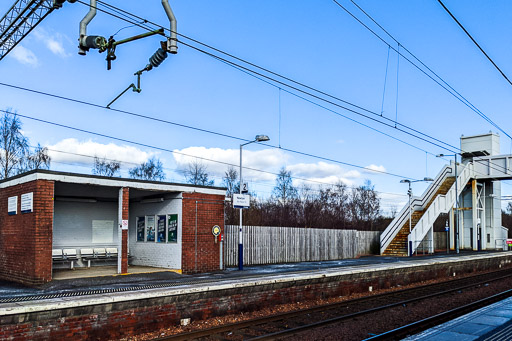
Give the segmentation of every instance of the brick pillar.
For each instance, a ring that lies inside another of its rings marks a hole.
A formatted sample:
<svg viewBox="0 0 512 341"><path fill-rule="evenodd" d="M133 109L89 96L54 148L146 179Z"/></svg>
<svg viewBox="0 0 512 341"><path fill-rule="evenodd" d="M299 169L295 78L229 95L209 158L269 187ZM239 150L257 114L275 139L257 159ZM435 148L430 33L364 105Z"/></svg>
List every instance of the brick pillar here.
<svg viewBox="0 0 512 341"><path fill-rule="evenodd" d="M128 229L124 229L122 232L122 262L121 271L123 274L128 272ZM122 215L122 219L129 221L129 188L123 188L123 192Z"/></svg>
<svg viewBox="0 0 512 341"><path fill-rule="evenodd" d="M120 188L119 193L119 205L118 212L119 226L118 243L119 247L118 260L118 273L124 274L128 273L128 226L122 227L122 221L124 220L129 221L129 188L124 188Z"/></svg>

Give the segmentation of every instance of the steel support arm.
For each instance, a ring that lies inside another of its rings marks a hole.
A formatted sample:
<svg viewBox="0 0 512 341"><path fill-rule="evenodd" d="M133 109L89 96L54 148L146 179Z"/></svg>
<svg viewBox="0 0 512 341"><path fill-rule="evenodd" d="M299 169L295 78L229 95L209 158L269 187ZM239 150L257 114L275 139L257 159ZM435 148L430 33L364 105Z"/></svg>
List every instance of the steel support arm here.
<svg viewBox="0 0 512 341"><path fill-rule="evenodd" d="M13 5L0 20L0 61L5 56L47 16L55 8L53 0L17 0Z"/></svg>

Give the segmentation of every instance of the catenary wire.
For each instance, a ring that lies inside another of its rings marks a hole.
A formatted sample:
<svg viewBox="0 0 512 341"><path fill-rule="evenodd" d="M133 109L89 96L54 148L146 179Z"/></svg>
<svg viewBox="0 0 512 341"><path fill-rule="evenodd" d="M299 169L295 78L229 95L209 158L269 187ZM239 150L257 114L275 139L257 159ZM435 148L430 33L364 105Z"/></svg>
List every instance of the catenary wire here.
<svg viewBox="0 0 512 341"><path fill-rule="evenodd" d="M250 142L250 140L226 134L182 124L133 112L111 108L107 108L110 110L120 113L168 124L219 136L245 142ZM90 106L103 109L107 109L105 106L93 103L58 95L52 94L46 92L35 90L0 82L0 85L38 94L56 98L72 102ZM329 158L316 155L295 150L289 148L285 148L269 144L263 144L266 146L271 148L284 150L299 155L307 156L325 161L327 161L365 170L368 170L367 167ZM411 178L387 172L375 170L371 171L402 178L411 179ZM0 110L1 112L5 112L4 110Z"/></svg>
<svg viewBox="0 0 512 341"><path fill-rule="evenodd" d="M185 156L202 160L234 167L238 167L239 166L231 163L207 158L188 154L168 149L130 140L117 137L88 130L54 122L37 118L30 116L0 109L0 112L11 115L15 115L21 117L38 122L56 126L67 129L81 132L123 142L141 146L144 147L157 150ZM385 174L408 179L414 179L412 178L376 170L369 169L365 168L366 171L380 173L385 173ZM273 175L277 175L277 173L267 171L249 167L243 167L244 169ZM295 179L320 183L320 184L333 185L331 184L298 177L294 177ZM389 194L397 194L395 193L386 193ZM384 191L379 193L385 193Z"/></svg>
<svg viewBox="0 0 512 341"><path fill-rule="evenodd" d="M339 164L339 161L331 159L325 158L323 158L324 160L334 162L338 162ZM139 23L135 22L134 25L137 26L144 27L142 28L148 29L148 28L143 26ZM303 155L311 156L312 157L316 157L312 154L304 153L300 153ZM148 22L150 22L145 19L138 17L140 19L145 23ZM118 18L126 21L126 19L121 18L115 15L114 16L118 17ZM293 150L287 149L287 151L294 152ZM88 5L80 1L79 2L85 5ZM354 166L356 165L347 164L350 166ZM112 15L111 13L106 12L107 14L111 14ZM359 167L364 168L366 167L359 166ZM122 12L129 13L125 11L124 11ZM154 24L155 25L159 26L160 25ZM99 107L103 107L98 105L97 105ZM239 140L243 140L245 139L241 139ZM443 148L447 150L449 149ZM450 152L454 152L452 151L450 150ZM218 57L213 56L216 58ZM225 61L228 62L229 64L229 61ZM445 142L440 141L443 143ZM109 6L112 7L114 6ZM160 27L162 27L161 25ZM205 45L204 43L203 45ZM234 58L236 58L235 56ZM286 85L285 83L284 85ZM57 97L59 97L58 95ZM81 102L80 100L79 102ZM82 103L84 103L83 101ZM246 139L245 141L247 141ZM183 42L182 43L183 45Z"/></svg>
<svg viewBox="0 0 512 341"><path fill-rule="evenodd" d="M134 23L134 25L142 27L146 29L149 29L147 27L143 27L142 25L138 23ZM139 18L145 22L150 22L146 20L147 19ZM310 154L304 153L303 155L313 156L314 157L312 154ZM336 160L326 159L325 160L333 161L336 162ZM80 1L77 1L85 5L89 5L87 4L86 4ZM125 20L127 19L123 19L117 16L119 19ZM153 24L161 27L162 27L162 26L155 24ZM203 45L206 45L204 44L203 44L199 42L197 42ZM113 15L111 13L105 12L107 13ZM239 59L239 58L232 56L235 58ZM292 80L290 81L292 81L296 83L298 83ZM111 7L115 7L114 8L116 7L108 5ZM124 11L122 12L129 13L125 11ZM445 142L440 141L443 143ZM182 42L181 42L182 44L184 43ZM291 150L287 150L290 151L291 151ZM183 36L182 34L181 36ZM190 39L189 37L188 39ZM299 82L298 84L300 84ZM374 114L376 114L375 112ZM410 129L409 127L408 129ZM430 138L432 138L431 136ZM242 138L241 140L243 140ZM446 149L445 147L444 149ZM351 166L353 166L352 164ZM100 0L100 2L101 2L101 1ZM335 0L335 2L336 2L336 1ZM103 2L102 1L102 3L103 3ZM115 15L114 14L114 16L115 16ZM219 51L220 51L220 50L219 49ZM221 50L221 52L222 52L222 51ZM240 58L240 60L241 60L241 59ZM229 62L229 61L228 60L228 62ZM260 69L261 69L261 68L260 67ZM269 72L270 72L270 71L269 70ZM282 76L281 75L281 77L282 77ZM286 85L286 84L285 83L285 85ZM315 89L315 91L316 91L316 90ZM348 102L347 101L347 103L348 103ZM423 134L423 133L422 132L422 134ZM413 136L414 136L414 135L413 134ZM428 135L427 134L427 136L428 136ZM246 139L246 141L247 141L247 140ZM453 146L452 145L452 147L453 147ZM293 152L294 151L292 151L292 152ZM453 152L453 151L452 150L452 152ZM364 168L364 167L363 166L363 168Z"/></svg>
<svg viewBox="0 0 512 341"><path fill-rule="evenodd" d="M345 7L335 0L333 0L336 4L374 35L384 43L390 47L420 71L468 107L497 129L504 133L508 137L512 139L512 137L495 123L486 115L482 112L441 77L405 47L376 21L353 0L350 0L357 8L391 38L395 43L400 44L401 47L431 73L441 81L446 87L441 84L424 70L414 63L408 58L402 54L388 43L379 35L365 24Z"/></svg>
<svg viewBox="0 0 512 341"><path fill-rule="evenodd" d="M460 22L445 5L441 0L438 0L439 3L450 16L458 25L471 40L492 64L500 73L507 82L512 86L512 82L498 66L493 60L483 49L472 36Z"/></svg>
<svg viewBox="0 0 512 341"><path fill-rule="evenodd" d="M301 83L272 71L240 58L199 41L177 32L173 32L179 36L217 52L256 68L308 89L361 110L393 123L394 124L387 124L387 126L397 129L402 132L431 143L433 143L396 127L395 125L398 125L409 130L439 143L444 144L452 148L458 148L449 144L432 136L383 116L375 112L352 103ZM303 90L298 90L292 86L296 90L330 103L357 114L368 118L368 116L358 112L356 110L347 108L338 104L333 103L322 98L311 94ZM170 29L120 9L114 6L109 5L109 6L125 13L128 13L135 18L140 20L144 20L149 23L170 32ZM124 21L137 25L137 23L129 19L123 18L117 15L96 7L100 11ZM181 41L178 41L183 45L193 48L200 52L209 54L215 58L225 59ZM291 88L291 86L283 82L275 80L268 76L260 74L261 76L272 80ZM89 7L90 5L80 0L76 1ZM149 28L139 25L142 29L150 30ZM239 66L252 72L258 73L242 66ZM239 65L235 63L227 60L225 61L237 65ZM383 124L386 124L378 120L374 120ZM445 147L440 147L446 149Z"/></svg>

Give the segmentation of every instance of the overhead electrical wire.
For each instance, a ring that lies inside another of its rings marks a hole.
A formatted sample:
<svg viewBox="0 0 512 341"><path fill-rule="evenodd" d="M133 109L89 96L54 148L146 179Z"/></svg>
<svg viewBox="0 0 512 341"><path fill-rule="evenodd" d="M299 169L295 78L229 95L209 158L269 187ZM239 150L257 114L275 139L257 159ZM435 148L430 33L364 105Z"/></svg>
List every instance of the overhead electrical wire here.
<svg viewBox="0 0 512 341"><path fill-rule="evenodd" d="M199 130L204 132L215 133L210 131L198 128L183 125L143 115L131 113L126 111L115 109L110 109L120 112L126 113L132 115L155 120L172 124L192 129ZM307 156L320 158L326 161L345 164L345 165L366 169L365 167L350 164L327 158L319 157L315 155L307 153L299 152L289 149L283 149L292 153L296 153ZM260 69L265 70L270 73L277 75L285 79L288 79L293 82L314 90L318 92L323 93L315 89L307 86L301 83L296 82L288 78L282 76L269 70L262 68L254 64L245 61L239 58L225 53L212 47L211 48L225 54L237 59L243 61ZM395 139L408 145L421 150L434 156L434 154L412 145L406 142L391 136L367 125L361 123L352 119L351 120L363 125L371 129L379 132L387 136ZM243 68L242 66L239 66L230 61L226 60L222 60L220 57L213 55L208 52L204 51L205 53L210 55L216 59L220 59L226 63L238 67ZM150 23L154 25L165 29L165 27L153 23L143 18L133 15L145 23ZM92 105L98 107L104 108L104 106L89 103L82 101L77 100L73 100L73 101L84 104ZM233 138L244 141L248 141L249 140L234 137L224 134L214 133L221 136ZM127 21L134 24L135 25L147 29L151 29L146 26L142 26L142 23ZM340 114L323 106L319 105L321 107L332 112L349 119L348 117ZM433 144L439 147L454 153L454 151L438 145L434 143ZM60 96L50 94L51 96L63 99L71 99ZM104 11L106 13L114 16L122 20L128 21L108 12ZM289 93L303 99L308 100L291 92L287 91ZM186 38L197 42L202 45L209 46L197 41L190 38ZM419 132L421 134L430 138L434 139L434 138L426 134ZM27 89L25 90L36 92L36 93L45 94L41 92ZM120 12L129 13L125 11L117 8L116 8ZM245 68L248 73L252 72L254 71ZM89 6L89 5L79 0L79 2L85 5ZM307 100L313 104L318 105L317 103ZM348 108L341 107L350 111L354 111ZM188 44L185 44L191 47L196 49L198 49ZM0 83L2 85L10 86L4 83ZM442 143L449 145L449 144L439 140ZM106 4L110 7L114 8L116 7ZM286 84L281 82L282 85L289 86ZM333 98L337 98L333 96L325 94ZM459 148L452 146L451 147L461 150ZM11 86L14 87L22 89L21 87ZM319 98L318 99L326 101L325 99ZM378 114L371 112L375 115L379 116ZM269 78L269 77L262 75L264 77ZM377 122L383 123L381 122L377 120ZM425 141L431 143L431 141ZM99 1L101 3L105 2ZM407 127L409 129L413 129L411 128ZM420 138L416 136L412 135L418 138ZM271 146L277 148L279 147ZM339 99L337 100L344 101ZM350 103L345 101L343 102ZM203 51L199 49L199 51Z"/></svg>
<svg viewBox="0 0 512 341"><path fill-rule="evenodd" d="M120 109L108 108L110 110L123 114L125 114L141 118L177 126L205 133L211 134L244 142L250 142L251 140L209 130L195 127L145 115ZM68 97L53 94L46 92L31 89L0 82L0 85L38 94L56 98L72 102L90 106L103 109L107 109L106 107L101 105ZM285 148L266 143L264 145L271 148L284 150L296 154L310 157L339 164L361 169L368 171L367 167L354 164L317 155L299 151L289 148ZM369 171L408 179L412 178L387 172L376 170L371 170ZM39 119L32 118L27 116L30 119L37 120ZM56 123L45 122L51 124L58 124ZM0 112L5 112L5 110L0 110ZM21 117L23 115L19 114L17 115Z"/></svg>
<svg viewBox="0 0 512 341"><path fill-rule="evenodd" d="M345 7L336 0L332 0L334 2L354 19L389 47L424 74L444 89L493 126L512 140L512 137L475 106L435 72L410 51L385 29L372 17L357 4L354 0L350 0L358 9L374 23L396 43L400 45L404 51L405 51L421 64L425 68L429 71L432 75L429 74L406 56L392 46L383 38L368 26L364 23ZM432 76L433 74L437 79Z"/></svg>
<svg viewBox="0 0 512 341"><path fill-rule="evenodd" d="M424 141L435 145L446 150L450 150L445 147L439 146L440 143L454 149L458 148L427 134L398 122L396 124L417 134L424 136L426 138L422 138L408 131L395 127L395 121L389 118L382 116L378 113L324 92L267 69L245 60L177 32L174 32L179 36L219 53L270 74L310 90L337 101L344 103L360 110L364 111L377 117L378 119L373 118L356 110L333 102L311 93L288 84L266 75L260 73L204 50L182 41L178 41L183 45L191 48L215 58L237 66L243 69L282 85L341 108L379 123L398 130L404 133ZM107 7L114 8L118 11L128 14L139 20L144 20L150 24L170 32L170 29L113 6L107 4ZM137 25L138 23L130 19L124 18L100 8L96 7L96 9L114 17L132 24ZM76 1L90 8L90 5L80 0ZM137 26L150 31L152 29L142 25ZM380 121L380 119L388 120L390 124ZM102 4L106 3L102 1L97 1ZM428 141L427 138L437 142Z"/></svg>
<svg viewBox="0 0 512 341"><path fill-rule="evenodd" d="M13 112L6 110L0 109L0 112L10 115L17 116L38 122L56 126L67 129L98 136L110 139L128 143L170 153L203 160L205 161L227 165L227 166L238 167L238 165L226 162L193 155L147 144L138 142L88 130L37 118L23 114ZM332 186L334 184L292 176L292 178L299 180ZM91 158L98 157L89 155L76 153L65 151L61 151L48 148L48 150ZM277 173L249 167L243 167L244 169L273 175L278 175ZM413 180L414 179L394 174L365 168L366 171L380 173ZM132 162L112 159L108 158L107 160L118 162L137 164ZM375 192L386 194L401 196L401 194L377 191ZM347 187L357 189L357 187L351 187L347 186Z"/></svg>
<svg viewBox="0 0 512 341"><path fill-rule="evenodd" d="M441 0L438 0L438 1L444 9L458 25L471 40L498 71L509 84L512 85L512 82L498 66L493 60L483 49L476 41L472 36L460 22L451 12L445 5Z"/></svg>
<svg viewBox="0 0 512 341"><path fill-rule="evenodd" d="M245 60L189 37L178 32L174 32L179 36L218 52L266 72L272 74L296 84L347 104L367 112L395 123L393 120L382 116L377 113L329 94L306 85ZM478 111L479 115L505 134L510 137L509 135L482 113L440 77L402 45L392 36L386 31L372 18L365 12L352 0L351 1L364 13L381 28L406 51L410 54L463 99L466 101L468 106L472 107ZM332 0L336 3L385 43L426 75L464 103L461 99L457 97L431 76L394 48L390 46L387 42L362 22L344 7L335 0ZM133 17L170 32L168 28L131 13L109 4L103 1L99 0L99 3L116 11L127 17ZM459 150L461 149L456 147L422 132L397 122L396 124L428 138L455 149ZM97 9L107 14L135 25L147 30L152 29L139 24L130 19L123 18L117 15L97 7ZM181 44L195 49L201 52L208 54L214 58L219 59L231 64L238 65L232 62L180 41ZM356 111L327 101L327 102L357 114L368 118L367 116ZM265 75L260 75L285 86L291 87L283 82L277 81ZM419 137L389 124L388 127L392 127L417 138ZM294 89L314 97L315 96L302 90ZM86 6L91 6L80 0L77 1ZM242 66L238 66L250 72L255 72ZM315 97L326 102L324 98ZM386 124L378 120L374 120L382 124ZM440 147L446 150L450 150L444 147ZM433 144L439 147L439 144ZM430 140L426 142L432 143ZM450 152L455 153L451 149Z"/></svg>
<svg viewBox="0 0 512 341"><path fill-rule="evenodd" d="M307 86L301 83L299 83L290 79L277 74L253 64L231 55L202 43L187 37L186 38L196 42L204 46L208 46L208 47L232 57L233 58L240 60L250 65L254 65L256 67L265 71L276 75L284 79L286 79L292 82L313 90L317 92L336 99L342 102L347 103L362 110L370 112L373 114L378 115L378 114L358 106L351 103L330 95L328 94ZM345 164L354 167L368 169L365 167L350 164L335 160L320 157L324 160L339 163ZM289 149L285 149L288 151L293 152L312 157L319 157L311 154L294 151ZM92 104L86 102L74 100L79 103L97 106L98 107L104 108L104 106ZM199 50L201 52L209 54L209 53L185 43L181 42L182 44L187 45L192 48ZM212 133L213 132L202 129L189 127L189 128L203 131ZM134 114L137 116L158 120L158 119L153 118L142 115ZM119 19L127 21L127 20L105 11L105 13L118 17ZM407 178L405 177L390 173L382 172L382 173L390 175L397 176ZM143 27L141 23L133 23L134 25L142 27L148 29L147 27ZM231 61L225 60L226 63L233 64L239 67L243 67L235 64ZM426 134L419 132L419 133L432 139L436 140L436 139ZM353 110L340 106L344 109L351 111L355 113L361 114ZM162 27L162 26L152 23L144 19L140 18L146 22L150 23L157 26ZM399 123L402 126L415 132L415 130ZM231 136L223 134L215 133L226 137L235 138ZM434 144L446 150L453 152L453 151L446 148L433 143ZM305 93L311 96L311 94L299 89L295 89ZM61 96L51 95L58 98L67 99ZM286 86L290 87L289 85L278 81L277 82ZM219 57L214 55L210 54L213 58L219 59ZM171 123L180 126L187 127L181 124ZM244 139L236 138L236 139L244 141L249 141ZM450 145L442 141L437 140L443 144ZM86 4L79 0L77 1L85 5L90 6ZM59 125L59 124L48 122L44 122L46 123ZM267 78L271 78L262 74L261 76ZM418 136L408 133L412 136L419 138ZM326 101L326 100L318 97L317 98L321 100ZM255 72L252 70L246 70L249 72ZM112 109L121 112L125 112L120 110ZM74 129L81 130L78 128L72 128ZM183 36L179 32L178 35ZM381 171L373 171L379 173ZM102 0L98 2L103 3ZM431 141L424 141L432 143ZM380 123L384 122L377 121L376 121ZM116 7L108 5L111 7ZM37 92L36 90L32 92ZM33 117L29 119L34 119ZM164 121L163 119L159 121ZM129 13L124 11L122 12ZM337 105L332 103L330 104ZM409 133L404 131L402 132ZM450 147L457 148L452 146ZM277 80L271 79L275 81ZM210 160L214 162L216 161ZM28 116L25 117L29 118ZM1 85L7 85L3 84ZM17 86L12 86L15 87ZM31 91L33 90L28 90ZM35 119L38 120L40 119Z"/></svg>
<svg viewBox="0 0 512 341"><path fill-rule="evenodd" d="M265 81L255 75L257 75L268 79L277 83L308 95L364 117L400 131L453 153L459 153L433 142L420 137L390 124L385 123L351 109L302 90L245 67L223 58L184 42L180 41L181 44L189 47L212 57L213 58L232 66L244 72L252 75L261 80ZM223 54L274 75L304 87L351 105L358 108L361 108L366 111L380 117L380 115L370 110L366 109L313 88L289 78L249 62L230 54L176 32L177 35L185 38ZM385 118L388 120L403 127L458 150L463 153L464 151L459 148L437 139L431 136L392 120L393 119ZM114 8L118 11L128 14L138 19L164 29L170 32L168 28L135 15L111 5L106 4L112 8ZM382 28L403 49L412 55L408 50L386 31ZM291 92L287 91L289 93L318 106L318 104ZM102 11L127 22L134 23L128 19L124 19L103 10ZM413 55L418 61L439 78L442 79L416 57ZM321 107L343 117L348 118L347 116L341 115L335 111L331 110L319 105ZM354 120L356 122L379 132L387 136L389 135ZM413 63L397 50L393 48L396 51L403 57L411 63ZM401 142L411 145L399 139L391 137ZM416 148L433 155L435 155L420 148ZM310 154L304 153L298 153L307 156L311 156ZM77 1L88 6L90 6L80 0ZM273 83L265 82L279 88ZM280 149L295 152L281 147ZM326 158L325 161L333 161L330 159ZM105 4L106 3L100 0L99 3ZM340 5L344 9L353 16L350 12ZM385 42L381 37L377 35L381 40ZM368 17L369 15L361 9ZM145 29L150 28L140 26ZM425 73L429 78L431 76ZM375 34L372 30L364 25ZM137 21L133 24L137 25ZM354 18L359 21L355 16Z"/></svg>

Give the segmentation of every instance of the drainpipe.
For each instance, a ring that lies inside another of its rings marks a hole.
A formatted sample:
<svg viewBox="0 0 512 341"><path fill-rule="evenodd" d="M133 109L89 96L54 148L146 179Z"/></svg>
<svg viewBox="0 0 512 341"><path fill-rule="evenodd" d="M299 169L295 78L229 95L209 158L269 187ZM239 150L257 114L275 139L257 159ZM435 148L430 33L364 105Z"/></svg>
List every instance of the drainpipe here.
<svg viewBox="0 0 512 341"><path fill-rule="evenodd" d="M170 22L170 32L171 30L170 38L168 38L167 45L167 51L172 54L177 54L177 48L178 50L177 41L177 21L171 8L169 4L168 0L162 0L162 4ZM93 0L91 0L92 3Z"/></svg>

